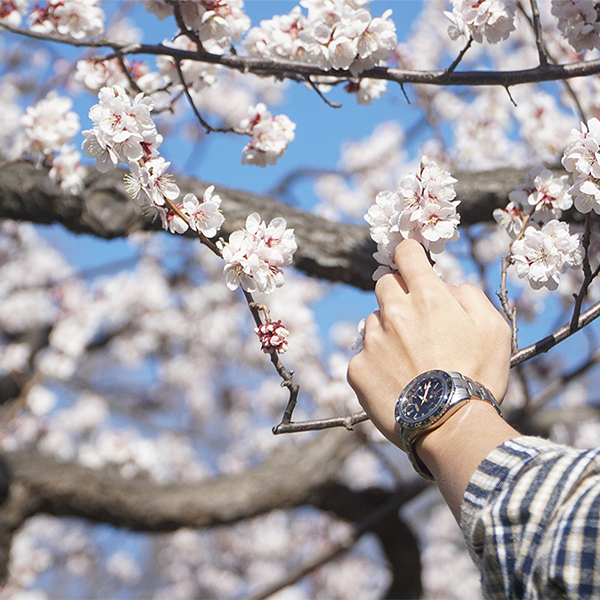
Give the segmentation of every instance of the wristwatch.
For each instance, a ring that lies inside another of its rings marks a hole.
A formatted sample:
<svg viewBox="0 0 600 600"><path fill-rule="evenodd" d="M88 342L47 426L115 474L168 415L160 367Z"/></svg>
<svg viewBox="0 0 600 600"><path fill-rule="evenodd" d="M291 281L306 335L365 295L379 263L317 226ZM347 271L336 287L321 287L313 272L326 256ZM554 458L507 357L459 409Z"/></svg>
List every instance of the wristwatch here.
<svg viewBox="0 0 600 600"><path fill-rule="evenodd" d="M426 433L440 426L453 414L472 399L488 401L501 415L500 406L490 391L484 386L457 372L437 370L432 370L421 374L411 381L403 390L396 403L395 416L404 449L417 473L426 479L433 480L434 478L429 470L416 454L415 447L417 440Z"/></svg>

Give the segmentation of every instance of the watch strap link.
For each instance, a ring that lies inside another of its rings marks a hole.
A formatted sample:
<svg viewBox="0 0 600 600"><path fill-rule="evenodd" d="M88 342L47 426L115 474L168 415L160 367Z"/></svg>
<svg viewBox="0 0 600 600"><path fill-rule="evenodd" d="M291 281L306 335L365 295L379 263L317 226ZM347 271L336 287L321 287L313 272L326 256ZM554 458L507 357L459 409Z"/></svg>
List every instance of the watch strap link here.
<svg viewBox="0 0 600 600"><path fill-rule="evenodd" d="M434 480L433 476L425 464L421 461L416 452L415 445L418 438L441 425L453 413L472 399L478 399L489 402L497 411L500 416L502 416L501 408L494 396L485 386L457 372L447 372L454 382L454 391L445 406L438 422L424 430L409 430L399 427L404 448L413 466L419 475L428 480Z"/></svg>
<svg viewBox="0 0 600 600"><path fill-rule="evenodd" d="M458 385L466 389L470 397L474 397L483 400L488 401L497 411L499 415L502 415L500 406L491 392L484 386L468 377L456 372L451 372L449 373Z"/></svg>

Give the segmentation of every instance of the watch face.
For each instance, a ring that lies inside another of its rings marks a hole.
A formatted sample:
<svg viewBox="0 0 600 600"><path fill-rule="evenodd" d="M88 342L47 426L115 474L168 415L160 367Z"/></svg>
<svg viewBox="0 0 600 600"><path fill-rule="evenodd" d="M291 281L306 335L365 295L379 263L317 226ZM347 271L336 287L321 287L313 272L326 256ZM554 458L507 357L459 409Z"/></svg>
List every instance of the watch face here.
<svg viewBox="0 0 600 600"><path fill-rule="evenodd" d="M421 423L431 417L444 402L451 392L453 383L449 375L442 371L430 371L423 374L411 382L403 392L396 408L396 417L399 422L408 423Z"/></svg>

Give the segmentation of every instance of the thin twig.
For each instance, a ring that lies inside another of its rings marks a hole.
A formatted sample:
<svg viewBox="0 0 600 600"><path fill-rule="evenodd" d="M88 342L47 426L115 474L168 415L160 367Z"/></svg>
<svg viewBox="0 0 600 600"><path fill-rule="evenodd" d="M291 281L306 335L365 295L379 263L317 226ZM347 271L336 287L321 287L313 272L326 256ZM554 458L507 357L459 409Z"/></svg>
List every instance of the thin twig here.
<svg viewBox="0 0 600 600"><path fill-rule="evenodd" d="M264 600L279 591L295 583L341 555L349 551L353 547L363 534L371 530L379 522L389 514L397 509L415 496L428 486L427 482L421 481L409 490L401 490L393 495L359 522L353 525L350 532L342 539L328 548L307 564L302 566L283 578L279 581L253 596L254 600Z"/></svg>
<svg viewBox="0 0 600 600"><path fill-rule="evenodd" d="M204 49L201 41L197 34L193 31L188 28L184 21L180 8L179 0L166 0L172 6L175 19L180 31L190 39L195 42L199 51L203 51Z"/></svg>
<svg viewBox="0 0 600 600"><path fill-rule="evenodd" d="M589 251L591 236L591 215L589 213L585 215L585 226L582 244L584 250L583 265L583 269L584 279L578 293L574 295L575 301L571 323L571 328L572 332L576 331L580 313L583 302L594 276L591 270L589 259Z"/></svg>
<svg viewBox="0 0 600 600"><path fill-rule="evenodd" d="M124 74L127 78L133 90L138 94L144 92L139 86L133 77L133 76L127 67L125 60L123 56L119 56L117 59L122 70Z"/></svg>
<svg viewBox="0 0 600 600"><path fill-rule="evenodd" d="M327 105L333 108L341 108L342 104L337 102L333 102L326 98L319 88L317 84L313 81L311 77L307 77L306 80L312 88Z"/></svg>
<svg viewBox="0 0 600 600"><path fill-rule="evenodd" d="M582 313L579 317L576 329L572 331L570 322L558 329L551 334L531 345L518 351L512 355L510 365L513 367L526 361L532 358L548 351L556 345L569 337L579 330L586 326L600 316L600 300L587 310Z"/></svg>
<svg viewBox="0 0 600 600"><path fill-rule="evenodd" d="M341 417L337 417L307 421L291 422L282 422L276 426L272 430L274 434L293 433L298 432L322 430L337 427L343 427L350 431L357 424L369 420L367 415L364 411L360 411Z"/></svg>
<svg viewBox="0 0 600 600"><path fill-rule="evenodd" d="M502 266L500 290L497 294L504 312L510 324L512 333L511 338L511 350L512 354L516 353L518 349L518 335L517 312L516 307L511 307L508 298L507 286L506 285L508 268L511 264L510 251L509 254L502 257Z"/></svg>
<svg viewBox="0 0 600 600"><path fill-rule="evenodd" d="M547 52L543 42L541 22L537 0L530 0L530 4L532 13L532 25L535 35L540 65L546 65L548 62ZM522 11L524 15L525 13L522 6L519 2L519 7Z"/></svg>
<svg viewBox="0 0 600 600"><path fill-rule="evenodd" d="M470 36L464 48L460 52L457 57L446 70L446 73L452 73L456 68L461 61L465 54L471 46L473 42L473 38Z"/></svg>

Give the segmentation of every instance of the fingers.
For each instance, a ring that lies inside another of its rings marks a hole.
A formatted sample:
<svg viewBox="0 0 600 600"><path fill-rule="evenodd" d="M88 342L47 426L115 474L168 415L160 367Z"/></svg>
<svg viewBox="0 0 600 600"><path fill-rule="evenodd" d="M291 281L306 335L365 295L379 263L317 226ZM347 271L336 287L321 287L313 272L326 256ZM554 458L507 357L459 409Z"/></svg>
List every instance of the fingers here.
<svg viewBox="0 0 600 600"><path fill-rule="evenodd" d="M423 247L414 239L403 240L396 248L395 253L395 262L409 292L416 291L424 286L438 285L441 281L434 271Z"/></svg>
<svg viewBox="0 0 600 600"><path fill-rule="evenodd" d="M502 316L482 290L476 286L467 284L452 289L451 293L470 317L483 323L487 323L499 326L503 322L508 328L508 325Z"/></svg>

